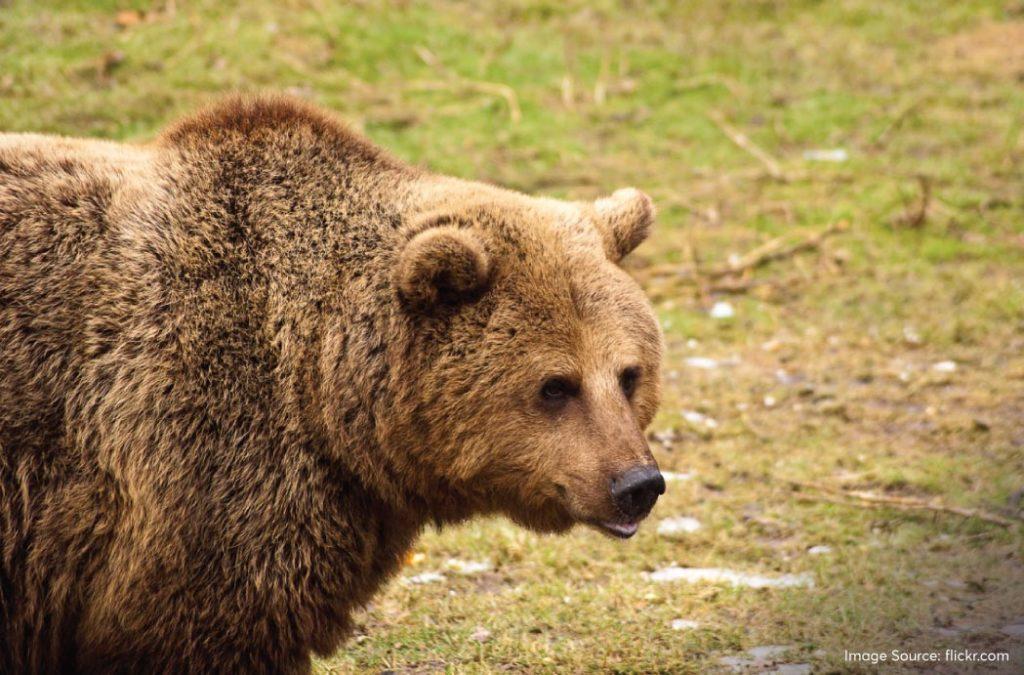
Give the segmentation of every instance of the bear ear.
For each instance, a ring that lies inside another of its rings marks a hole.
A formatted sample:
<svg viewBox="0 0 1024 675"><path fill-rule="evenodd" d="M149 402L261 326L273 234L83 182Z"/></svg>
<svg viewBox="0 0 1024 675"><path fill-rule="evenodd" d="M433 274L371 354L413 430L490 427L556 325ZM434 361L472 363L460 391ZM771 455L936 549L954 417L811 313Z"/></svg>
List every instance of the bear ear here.
<svg viewBox="0 0 1024 675"><path fill-rule="evenodd" d="M604 241L606 254L611 261L617 262L633 250L648 237L655 215L655 210L652 200L644 193L634 188L624 188L616 191L610 197L599 199L594 203L597 225Z"/></svg>
<svg viewBox="0 0 1024 675"><path fill-rule="evenodd" d="M489 281L491 269L490 259L480 238L470 230L450 225L425 228L409 240L400 254L396 274L396 284L400 297L411 306L423 310L427 310L441 304L455 305L473 298L483 291Z"/></svg>

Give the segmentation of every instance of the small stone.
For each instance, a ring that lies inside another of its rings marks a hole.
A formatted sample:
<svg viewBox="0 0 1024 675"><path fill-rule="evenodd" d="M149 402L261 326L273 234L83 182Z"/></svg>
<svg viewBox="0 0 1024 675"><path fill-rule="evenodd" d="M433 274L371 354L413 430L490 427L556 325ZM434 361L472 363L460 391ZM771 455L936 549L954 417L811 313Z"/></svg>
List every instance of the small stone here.
<svg viewBox="0 0 1024 675"><path fill-rule="evenodd" d="M818 545L810 547L807 551L809 555L826 555L832 553L832 548L827 545Z"/></svg>
<svg viewBox="0 0 1024 675"><path fill-rule="evenodd" d="M481 643L486 642L491 638L492 632L484 627L478 626L470 636L471 640Z"/></svg>
<svg viewBox="0 0 1024 675"><path fill-rule="evenodd" d="M673 443L677 438L676 430L672 429L668 429L655 432L651 435L652 440L656 441L667 448L671 447Z"/></svg>
<svg viewBox="0 0 1024 675"><path fill-rule="evenodd" d="M955 361L949 360L945 360L933 364L932 369L933 371L941 373L954 373L957 369L957 365Z"/></svg>
<svg viewBox="0 0 1024 675"><path fill-rule="evenodd" d="M775 371L775 377L776 381L783 385L794 385L799 383L799 378L789 373L785 370L780 368Z"/></svg>

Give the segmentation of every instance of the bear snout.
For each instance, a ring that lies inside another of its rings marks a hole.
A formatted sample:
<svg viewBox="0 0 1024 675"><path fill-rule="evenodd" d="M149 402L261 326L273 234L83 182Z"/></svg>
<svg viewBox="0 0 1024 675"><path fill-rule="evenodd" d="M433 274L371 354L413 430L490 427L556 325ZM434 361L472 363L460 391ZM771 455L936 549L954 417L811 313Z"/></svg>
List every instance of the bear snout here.
<svg viewBox="0 0 1024 675"><path fill-rule="evenodd" d="M665 481L656 465L648 465L631 468L613 479L611 485L611 493L613 501L620 512L632 521L639 520L646 516L653 507L659 496L665 492Z"/></svg>

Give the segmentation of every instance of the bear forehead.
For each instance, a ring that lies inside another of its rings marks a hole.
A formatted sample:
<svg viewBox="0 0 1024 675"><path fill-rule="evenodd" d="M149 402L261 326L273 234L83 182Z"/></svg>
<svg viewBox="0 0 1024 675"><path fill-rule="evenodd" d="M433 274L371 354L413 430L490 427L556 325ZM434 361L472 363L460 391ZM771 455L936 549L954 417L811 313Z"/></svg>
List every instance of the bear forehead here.
<svg viewBox="0 0 1024 675"><path fill-rule="evenodd" d="M512 330L520 335L545 336L548 340L562 344L577 344L584 334L597 333L612 341L618 340L630 343L650 341L657 331L654 315L639 285L617 266L605 260L599 250L588 255L559 252L556 247L508 271L502 279L497 280L494 290L496 309L491 322L493 326Z"/></svg>

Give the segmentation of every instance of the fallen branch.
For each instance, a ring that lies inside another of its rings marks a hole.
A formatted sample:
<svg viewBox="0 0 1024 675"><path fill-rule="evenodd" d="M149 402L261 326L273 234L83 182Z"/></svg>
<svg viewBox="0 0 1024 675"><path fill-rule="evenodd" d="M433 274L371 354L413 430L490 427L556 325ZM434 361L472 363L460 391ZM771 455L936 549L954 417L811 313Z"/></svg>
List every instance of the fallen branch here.
<svg viewBox="0 0 1024 675"><path fill-rule="evenodd" d="M706 115L718 128L718 129L738 147L752 156L762 164L773 179L785 182L788 178L781 168L778 162L768 153L750 139L747 135L728 124L721 115L716 112L710 112Z"/></svg>
<svg viewBox="0 0 1024 675"><path fill-rule="evenodd" d="M990 523L1006 527L1016 524L1014 520L985 511L947 505L934 500L927 500L918 498L882 495L860 490L846 490L826 485L790 480L791 484L799 488L813 490L837 497L832 499L827 498L823 501L844 505L883 508L893 508L905 511L924 511L956 515L965 518L974 518Z"/></svg>
<svg viewBox="0 0 1024 675"><path fill-rule="evenodd" d="M826 238L849 229L849 224L846 220L836 222L821 230L803 234L795 238L791 235L774 238L723 265L707 269L699 269L694 260L692 269L680 269L679 265L671 264L660 265L647 268L644 272L649 276L661 276L671 274L685 278L716 280L731 276L743 275L770 262L789 257L800 252L817 248Z"/></svg>
<svg viewBox="0 0 1024 675"><path fill-rule="evenodd" d="M725 265L701 272L706 276L717 278L749 271L779 259L789 257L799 252L816 248L829 236L844 231L849 228L849 223L844 220L831 224L822 230L805 235L793 242L791 237L783 236L768 241Z"/></svg>

